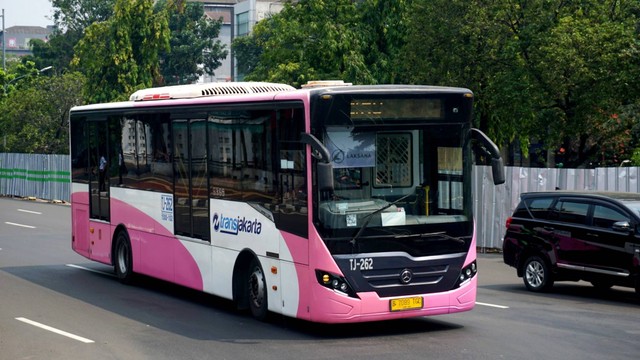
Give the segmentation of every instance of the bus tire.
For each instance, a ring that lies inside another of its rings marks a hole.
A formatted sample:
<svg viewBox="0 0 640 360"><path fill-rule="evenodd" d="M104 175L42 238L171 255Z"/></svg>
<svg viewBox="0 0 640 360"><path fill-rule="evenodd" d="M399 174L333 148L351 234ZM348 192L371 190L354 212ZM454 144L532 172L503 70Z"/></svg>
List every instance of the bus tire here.
<svg viewBox="0 0 640 360"><path fill-rule="evenodd" d="M247 291L249 303L249 307L254 318L261 321L266 320L268 312L267 294L266 287L266 281L264 272L259 262L255 257L250 261L247 285Z"/></svg>
<svg viewBox="0 0 640 360"><path fill-rule="evenodd" d="M133 265L131 245L128 235L125 231L121 231L117 234L114 255L114 269L117 276L121 283L130 284L133 279Z"/></svg>

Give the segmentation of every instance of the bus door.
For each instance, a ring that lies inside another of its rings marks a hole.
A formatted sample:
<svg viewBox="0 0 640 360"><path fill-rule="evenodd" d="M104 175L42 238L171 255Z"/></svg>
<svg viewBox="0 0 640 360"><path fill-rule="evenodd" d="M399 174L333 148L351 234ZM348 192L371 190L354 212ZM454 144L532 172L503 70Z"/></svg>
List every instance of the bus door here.
<svg viewBox="0 0 640 360"><path fill-rule="evenodd" d="M308 237L308 210L305 145L300 140L300 135L304 130L303 108L286 108L278 110L276 117L277 124L273 143L277 146L277 156L275 163L276 172L277 194L275 201L278 205L277 210L274 214L275 222L278 229L306 238Z"/></svg>
<svg viewBox="0 0 640 360"><path fill-rule="evenodd" d="M111 240L110 231L110 190L109 171L112 159L110 148L108 122L101 119L101 121L88 121L89 147L89 167L90 171L89 192L89 215L90 219L89 230L89 243L88 254L91 259L102 261L107 261L110 257Z"/></svg>
<svg viewBox="0 0 640 360"><path fill-rule="evenodd" d="M206 116L202 114L202 118L192 119L180 119L172 121L173 134L174 174L174 218L175 234L209 241L210 234L207 159L207 141Z"/></svg>
<svg viewBox="0 0 640 360"><path fill-rule="evenodd" d="M89 186L90 218L109 222L110 218L109 199L110 201L109 180L109 168L111 160L109 154L110 152L108 140L108 127L106 121L92 121L88 123L89 127L89 161L90 177Z"/></svg>

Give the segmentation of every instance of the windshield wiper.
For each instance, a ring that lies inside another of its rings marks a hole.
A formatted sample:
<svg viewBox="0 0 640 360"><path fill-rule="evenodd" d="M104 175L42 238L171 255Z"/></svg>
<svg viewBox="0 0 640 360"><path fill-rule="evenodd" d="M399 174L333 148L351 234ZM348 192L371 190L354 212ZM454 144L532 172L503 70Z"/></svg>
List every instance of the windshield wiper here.
<svg viewBox="0 0 640 360"><path fill-rule="evenodd" d="M355 249L358 239L373 217L377 214L382 212L390 207L411 196L415 194L408 194L403 196L396 200L376 210L370 214L366 216L364 222L358 231L353 237L350 242Z"/></svg>
<svg viewBox="0 0 640 360"><path fill-rule="evenodd" d="M413 238L417 237L422 238L440 237L444 240L448 240L457 242L461 244L465 244L464 240L458 237L453 237L447 234L443 231L443 232L426 233L422 233L403 235L397 235L393 238L398 239L409 238Z"/></svg>

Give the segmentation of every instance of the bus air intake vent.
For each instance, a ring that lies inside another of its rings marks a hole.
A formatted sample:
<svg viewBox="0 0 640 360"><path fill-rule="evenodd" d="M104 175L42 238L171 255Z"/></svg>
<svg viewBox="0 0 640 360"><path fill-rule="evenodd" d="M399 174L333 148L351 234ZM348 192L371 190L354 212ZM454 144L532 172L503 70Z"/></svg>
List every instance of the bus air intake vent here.
<svg viewBox="0 0 640 360"><path fill-rule="evenodd" d="M214 83L200 84L182 85L152 88L140 90L130 96L130 101L141 101L194 98L203 97L236 95L283 92L295 90L295 88L285 84L270 83L262 82L234 82L230 83Z"/></svg>

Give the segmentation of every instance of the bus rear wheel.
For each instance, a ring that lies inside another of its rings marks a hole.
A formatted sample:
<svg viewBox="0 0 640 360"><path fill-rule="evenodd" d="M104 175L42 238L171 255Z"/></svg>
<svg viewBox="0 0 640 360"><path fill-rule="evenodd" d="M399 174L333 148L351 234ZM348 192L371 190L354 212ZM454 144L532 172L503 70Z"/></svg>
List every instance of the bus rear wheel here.
<svg viewBox="0 0 640 360"><path fill-rule="evenodd" d="M114 265L115 272L120 282L127 284L131 283L133 278L132 264L133 266L131 246L129 238L125 231L118 232L116 239Z"/></svg>
<svg viewBox="0 0 640 360"><path fill-rule="evenodd" d="M263 321L267 318L268 311L267 300L266 281L264 273L258 260L255 257L250 263L248 280L247 284L248 288L249 307L254 318Z"/></svg>

